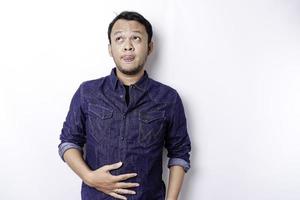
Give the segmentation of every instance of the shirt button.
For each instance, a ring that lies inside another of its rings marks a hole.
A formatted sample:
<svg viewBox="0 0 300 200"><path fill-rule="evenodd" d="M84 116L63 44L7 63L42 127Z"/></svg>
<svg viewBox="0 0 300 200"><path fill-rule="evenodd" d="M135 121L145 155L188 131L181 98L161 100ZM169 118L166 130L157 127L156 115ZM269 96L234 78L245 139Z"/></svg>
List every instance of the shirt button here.
<svg viewBox="0 0 300 200"><path fill-rule="evenodd" d="M124 137L122 136L119 138L122 140L124 140Z"/></svg>
<svg viewBox="0 0 300 200"><path fill-rule="evenodd" d="M125 96L121 95L120 94L120 98L123 98Z"/></svg>
<svg viewBox="0 0 300 200"><path fill-rule="evenodd" d="M122 116L123 118L124 120L126 118L126 114L124 112Z"/></svg>

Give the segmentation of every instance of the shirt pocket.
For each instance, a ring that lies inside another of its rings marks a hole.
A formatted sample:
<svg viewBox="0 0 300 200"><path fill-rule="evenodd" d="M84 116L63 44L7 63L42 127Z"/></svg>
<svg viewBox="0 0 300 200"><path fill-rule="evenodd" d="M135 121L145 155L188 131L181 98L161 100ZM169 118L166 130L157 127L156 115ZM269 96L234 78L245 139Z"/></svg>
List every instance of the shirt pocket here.
<svg viewBox="0 0 300 200"><path fill-rule="evenodd" d="M163 132L165 121L165 112L163 111L150 111L146 112L142 110L139 114L139 141L142 146L146 146L153 145L153 144L163 142Z"/></svg>
<svg viewBox="0 0 300 200"><path fill-rule="evenodd" d="M113 110L109 108L104 107L100 105L94 104L89 104L88 107L88 118L90 126L89 128L91 134L98 143L102 142L104 139L108 139L110 137L111 123L112 125Z"/></svg>

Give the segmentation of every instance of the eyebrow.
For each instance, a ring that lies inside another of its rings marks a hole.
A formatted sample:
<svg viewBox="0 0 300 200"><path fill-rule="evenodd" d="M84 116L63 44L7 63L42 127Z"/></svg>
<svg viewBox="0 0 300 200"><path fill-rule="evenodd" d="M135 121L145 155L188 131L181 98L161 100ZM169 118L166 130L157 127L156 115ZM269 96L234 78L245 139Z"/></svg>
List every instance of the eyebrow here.
<svg viewBox="0 0 300 200"><path fill-rule="evenodd" d="M117 31L112 35L116 35L122 33L124 31ZM131 32L142 34L142 32L140 31L133 31Z"/></svg>

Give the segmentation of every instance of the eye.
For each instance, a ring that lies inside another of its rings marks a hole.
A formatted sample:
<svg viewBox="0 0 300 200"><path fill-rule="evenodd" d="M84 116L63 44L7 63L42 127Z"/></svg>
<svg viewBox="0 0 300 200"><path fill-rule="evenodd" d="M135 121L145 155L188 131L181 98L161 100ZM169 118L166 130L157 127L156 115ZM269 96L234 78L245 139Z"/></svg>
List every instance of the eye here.
<svg viewBox="0 0 300 200"><path fill-rule="evenodd" d="M116 36L115 41L119 42L120 40L121 42L123 38L120 36L118 37L117 38Z"/></svg>
<svg viewBox="0 0 300 200"><path fill-rule="evenodd" d="M142 39L138 36L133 36L133 40L136 41L140 41Z"/></svg>

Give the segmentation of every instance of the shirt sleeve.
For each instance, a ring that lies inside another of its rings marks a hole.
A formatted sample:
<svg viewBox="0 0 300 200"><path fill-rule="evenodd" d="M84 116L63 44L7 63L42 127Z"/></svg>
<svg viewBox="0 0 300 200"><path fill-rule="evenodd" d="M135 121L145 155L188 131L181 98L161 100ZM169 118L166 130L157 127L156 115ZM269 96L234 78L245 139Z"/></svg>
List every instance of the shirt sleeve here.
<svg viewBox="0 0 300 200"><path fill-rule="evenodd" d="M73 143L65 142L63 144L62 142L59 146L59 154L62 160L64 161L64 157L63 157L65 152L69 149L73 148L76 149L81 150L79 151L83 152L82 148L79 146Z"/></svg>
<svg viewBox="0 0 300 200"><path fill-rule="evenodd" d="M189 170L190 166L190 158L191 144L187 129L186 119L183 105L180 97L177 93L175 103L173 103L171 110L172 113L170 117L170 120L167 133L165 139L165 146L168 152L167 156L170 158L168 165L168 167L170 167L176 165L182 166L186 172Z"/></svg>
<svg viewBox="0 0 300 200"><path fill-rule="evenodd" d="M171 158L170 160L169 158L168 167L169 168L173 166L179 166L183 167L184 171L187 172L190 168L190 163L189 163L182 159L178 158Z"/></svg>
<svg viewBox="0 0 300 200"><path fill-rule="evenodd" d="M82 149L86 141L85 126L85 116L83 112L82 105L82 94L81 87L79 87L72 98L68 113L65 122L63 123L63 127L61 131L60 138L61 142L58 147L59 149L59 154L62 158L63 160L63 155L65 151L71 148L73 148Z"/></svg>

